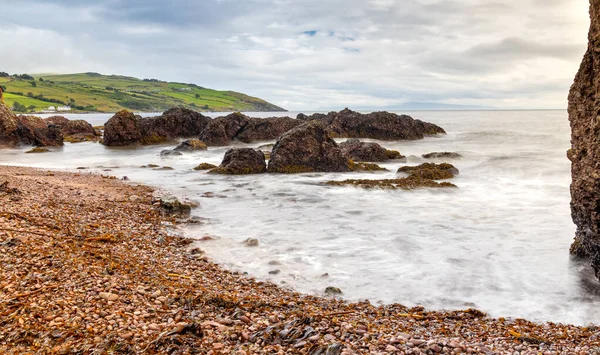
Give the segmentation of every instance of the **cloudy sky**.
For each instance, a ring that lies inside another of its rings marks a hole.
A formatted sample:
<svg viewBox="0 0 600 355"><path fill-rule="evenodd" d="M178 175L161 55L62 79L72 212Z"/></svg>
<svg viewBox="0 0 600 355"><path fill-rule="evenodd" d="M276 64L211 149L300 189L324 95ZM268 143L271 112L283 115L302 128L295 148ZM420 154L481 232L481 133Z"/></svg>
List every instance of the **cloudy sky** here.
<svg viewBox="0 0 600 355"><path fill-rule="evenodd" d="M511 108L566 108L567 93L586 47L588 25L588 0L206 0L195 1L121 0L81 1L77 0L0 0L1 71L12 73L68 73L89 71L194 83L215 89L239 91L262 98L291 110L339 109L347 106L353 108L393 108L405 102L431 102Z"/></svg>

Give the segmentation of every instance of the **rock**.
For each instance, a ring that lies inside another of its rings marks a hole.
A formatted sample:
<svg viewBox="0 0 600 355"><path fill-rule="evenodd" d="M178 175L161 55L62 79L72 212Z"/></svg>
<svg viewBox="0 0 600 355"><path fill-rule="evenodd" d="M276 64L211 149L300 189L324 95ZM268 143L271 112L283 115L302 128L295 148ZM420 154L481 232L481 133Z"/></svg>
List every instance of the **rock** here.
<svg viewBox="0 0 600 355"><path fill-rule="evenodd" d="M115 301L119 299L119 296L115 294L108 292L101 292L99 295L99 297L108 301Z"/></svg>
<svg viewBox="0 0 600 355"><path fill-rule="evenodd" d="M451 187L456 188L457 186L448 182L443 182L439 183L431 179L409 176L409 177L397 179L380 179L376 180L364 179L349 179L341 181L329 181L325 184L332 186L350 186L366 188L377 188L395 190L393 189L411 190L421 188L436 188Z"/></svg>
<svg viewBox="0 0 600 355"><path fill-rule="evenodd" d="M138 118L132 113L126 110L122 110L118 112L107 121L104 126L104 131L103 144L107 146L126 146L132 144L139 143L142 138L142 129Z"/></svg>
<svg viewBox="0 0 600 355"><path fill-rule="evenodd" d="M390 159L398 159L402 161L406 162L406 157L399 152L395 150L386 150L386 154L389 160Z"/></svg>
<svg viewBox="0 0 600 355"><path fill-rule="evenodd" d="M227 151L220 166L209 171L210 173L234 175L243 174L253 174L264 173L266 170L266 166L264 154L262 152L249 148L234 148Z"/></svg>
<svg viewBox="0 0 600 355"><path fill-rule="evenodd" d="M258 247L259 245L259 240L255 238L249 238L244 241L244 243L249 247Z"/></svg>
<svg viewBox="0 0 600 355"><path fill-rule="evenodd" d="M44 147L34 147L36 148L32 148L32 149L25 152L26 154L37 153L45 153L50 151L50 150Z"/></svg>
<svg viewBox="0 0 600 355"><path fill-rule="evenodd" d="M211 120L201 134L200 139L209 146L224 146L229 144L236 136L248 123L250 119L249 117L239 112L238 112Z"/></svg>
<svg viewBox="0 0 600 355"><path fill-rule="evenodd" d="M183 154L180 152L176 150L162 150L160 153L160 157L178 156L182 156Z"/></svg>
<svg viewBox="0 0 600 355"><path fill-rule="evenodd" d="M377 143L367 142L361 142L358 138L353 138L339 144L339 148L343 151L342 152L346 157L355 161L380 162L388 160L387 150Z"/></svg>
<svg viewBox="0 0 600 355"><path fill-rule="evenodd" d="M276 270L272 270L268 272L268 274L273 275L277 275L281 272L280 271L279 269L274 269Z"/></svg>
<svg viewBox="0 0 600 355"><path fill-rule="evenodd" d="M446 179L451 178L459 174L459 170L452 165L447 163L438 164L432 163L426 163L416 166L406 166L398 168L398 172L407 173L411 177L416 178L436 180L442 179Z"/></svg>
<svg viewBox="0 0 600 355"><path fill-rule="evenodd" d="M337 295L342 294L342 293L341 289L336 287L330 286L325 289L325 294L328 295Z"/></svg>
<svg viewBox="0 0 600 355"><path fill-rule="evenodd" d="M275 145L272 152L268 168L268 172L273 173L293 173L310 172L314 171L319 172L343 172L350 171L349 161L344 155L334 140L330 137L325 124L317 121L310 121L289 131L282 135Z"/></svg>
<svg viewBox="0 0 600 355"><path fill-rule="evenodd" d="M103 143L108 146L124 146L132 144L142 144L147 145L163 143L178 138L190 137L199 135L204 129L210 120L210 118L204 116L197 112L182 108L174 108L166 111L160 116L148 118L141 118L128 111L124 110L117 113L105 124L104 137Z"/></svg>
<svg viewBox="0 0 600 355"><path fill-rule="evenodd" d="M57 125L63 127L71 121L63 116L55 115L57 116L53 116L45 118L44 121L48 124L52 124Z"/></svg>
<svg viewBox="0 0 600 355"><path fill-rule="evenodd" d="M174 148L175 151L184 152L189 152L201 150L207 150L207 147L205 143L200 140L196 139L192 139L182 142Z"/></svg>
<svg viewBox="0 0 600 355"><path fill-rule="evenodd" d="M369 172L378 171L388 171L387 169L380 166L376 164L372 163L359 162L357 163L352 160L349 161L349 166L352 171L371 171Z"/></svg>
<svg viewBox="0 0 600 355"><path fill-rule="evenodd" d="M62 124L58 124L62 129L63 135L67 136L77 134L88 134L92 136L96 136L96 131L91 124L84 120L71 120L66 123Z"/></svg>
<svg viewBox="0 0 600 355"><path fill-rule="evenodd" d="M240 141L246 143L257 141L264 141L276 139L286 132L301 124L302 122L289 117L273 117L264 119L256 118L251 118L241 131L234 138Z"/></svg>
<svg viewBox="0 0 600 355"><path fill-rule="evenodd" d="M0 102L0 146L4 146L11 147L17 146L20 142L20 138L17 129L17 121L16 117L12 111L4 103Z"/></svg>
<svg viewBox="0 0 600 355"><path fill-rule="evenodd" d="M200 170L208 170L216 168L217 166L212 164L206 163L202 163L192 169L199 171Z"/></svg>
<svg viewBox="0 0 600 355"><path fill-rule="evenodd" d="M573 221L577 227L574 241L571 247L571 254L588 259L595 272L596 277L600 279L600 212L600 167L597 163L600 159L600 121L597 116L600 111L600 48L600 3L596 1L590 1L590 8L591 24L588 37L589 41L587 50L570 91L568 111L571 130L571 149L566 153L572 164L571 169L572 178L571 189L571 213Z"/></svg>
<svg viewBox="0 0 600 355"><path fill-rule="evenodd" d="M412 140L421 139L426 135L445 134L445 131L437 125L413 119L412 117L404 115L399 115L387 112L375 112L368 114L363 114L350 110L346 108L335 115L328 128L335 137L358 138L368 138L384 140Z"/></svg>
<svg viewBox="0 0 600 355"><path fill-rule="evenodd" d="M188 215L191 211L191 205L189 204L180 202L176 197L170 195L166 195L159 198L160 206L164 212L171 214L179 214Z"/></svg>
<svg viewBox="0 0 600 355"><path fill-rule="evenodd" d="M461 158L462 156L463 155L453 152L433 152L431 153L423 154L422 157L426 159L452 159Z"/></svg>

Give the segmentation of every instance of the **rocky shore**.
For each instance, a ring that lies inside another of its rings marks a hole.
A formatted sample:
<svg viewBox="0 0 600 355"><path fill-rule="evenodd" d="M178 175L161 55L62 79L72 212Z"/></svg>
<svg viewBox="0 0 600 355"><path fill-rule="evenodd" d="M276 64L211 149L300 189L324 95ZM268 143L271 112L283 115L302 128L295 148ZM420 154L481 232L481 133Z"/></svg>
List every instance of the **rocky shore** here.
<svg viewBox="0 0 600 355"><path fill-rule="evenodd" d="M208 260L192 240L179 237L166 227L175 219L163 214L150 188L128 184L108 176L55 172L28 168L0 167L0 330L0 354L382 354L595 354L600 348L600 329L594 326L582 327L550 323L540 324L520 319L493 319L476 310L451 311L428 311L420 307L409 308L398 304L379 306L368 302L350 303L335 298L304 295L224 269Z"/></svg>

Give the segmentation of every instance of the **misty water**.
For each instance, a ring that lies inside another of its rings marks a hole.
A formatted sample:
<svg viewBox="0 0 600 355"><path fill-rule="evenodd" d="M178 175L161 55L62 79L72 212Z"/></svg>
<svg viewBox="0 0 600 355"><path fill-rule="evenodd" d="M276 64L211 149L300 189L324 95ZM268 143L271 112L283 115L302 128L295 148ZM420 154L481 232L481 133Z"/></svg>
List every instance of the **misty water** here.
<svg viewBox="0 0 600 355"><path fill-rule="evenodd" d="M352 178L394 178L400 161L381 164L391 171L382 173L315 173L292 175L219 176L191 170L201 162L218 164L228 147L220 147L176 157L161 158L158 152L174 145L128 149L108 148L96 143L66 144L63 148L44 154L24 154L27 148L0 151L0 164L74 170L79 167L155 186L201 203L192 213L205 219L205 224L185 227L184 233L191 237L213 236L215 240L197 243L211 259L229 268L306 293L321 294L327 286L340 287L345 299L424 306L431 309L451 309L478 308L493 316L520 317L532 320L586 324L600 320L600 291L585 264L570 260L568 251L575 229L570 217L569 200L570 164L565 155L569 145L569 129L566 111L549 111L409 112L414 117L435 123L446 129L447 135L416 141L378 142L389 149L395 149L407 156L409 166L425 162L421 154L436 151L456 151L464 158L451 161L461 172L453 181L459 189L424 189L412 191L365 190L360 188L323 186L324 181ZM70 119L83 118L95 125L104 123L111 115L67 115ZM159 171L139 167L147 163L173 167L172 171ZM258 248L247 248L242 242L249 237L261 240ZM252 116L296 115L292 113L261 113ZM244 146L256 147L268 142L258 142ZM268 274L275 269L281 270L277 275Z"/></svg>

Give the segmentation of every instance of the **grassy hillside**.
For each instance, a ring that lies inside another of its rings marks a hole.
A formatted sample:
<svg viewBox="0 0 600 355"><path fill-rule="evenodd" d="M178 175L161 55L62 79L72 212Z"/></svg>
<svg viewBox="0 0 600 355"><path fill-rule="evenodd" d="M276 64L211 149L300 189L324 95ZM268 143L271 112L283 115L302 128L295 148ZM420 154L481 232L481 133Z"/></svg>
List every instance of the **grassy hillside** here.
<svg viewBox="0 0 600 355"><path fill-rule="evenodd" d="M155 79L139 79L131 77L93 73L54 75L49 74L0 77L0 85L6 88L5 97L6 104L13 108L15 101L26 107L34 107L37 112L52 106L70 105L74 111L113 112L123 109L138 111L163 111L172 107L184 107L200 111L283 111L285 110L258 98L231 91L218 91L201 87L193 84L160 81Z"/></svg>

